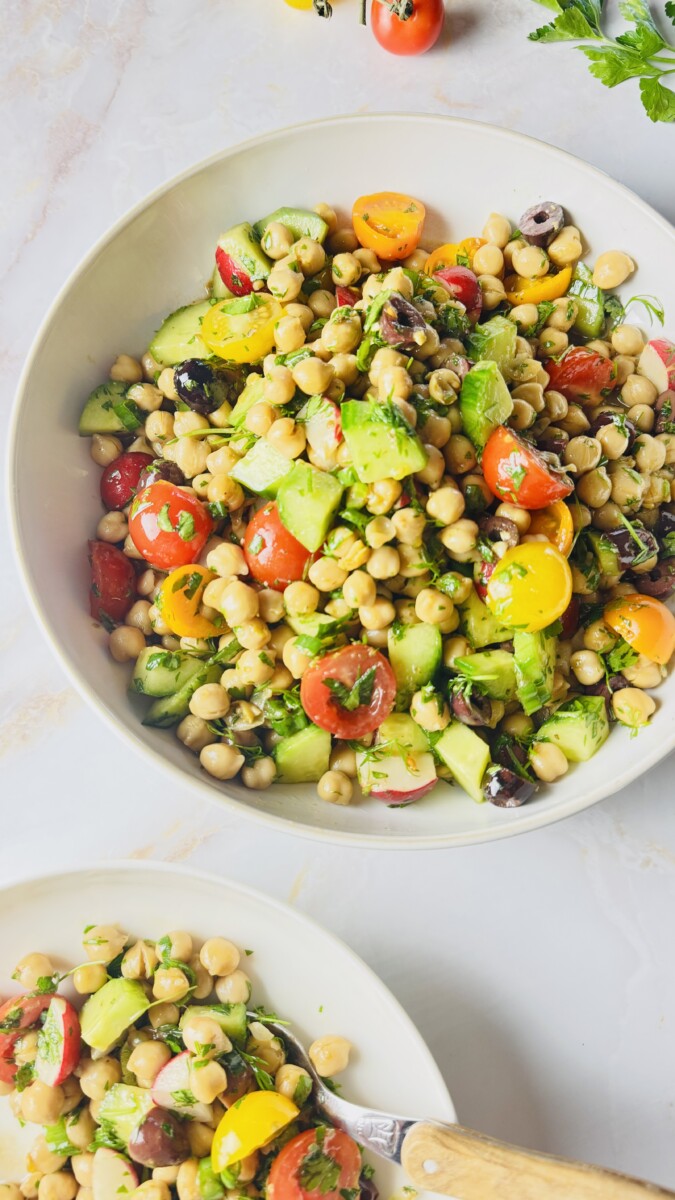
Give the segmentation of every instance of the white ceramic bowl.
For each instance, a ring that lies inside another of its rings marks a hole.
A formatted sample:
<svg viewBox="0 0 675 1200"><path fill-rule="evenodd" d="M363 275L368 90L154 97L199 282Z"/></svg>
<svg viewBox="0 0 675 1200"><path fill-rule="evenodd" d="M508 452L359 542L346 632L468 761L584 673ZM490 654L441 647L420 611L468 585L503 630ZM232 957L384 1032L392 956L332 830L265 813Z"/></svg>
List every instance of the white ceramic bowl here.
<svg viewBox="0 0 675 1200"><path fill-rule="evenodd" d="M57 968L68 970L82 960L81 933L87 923L118 923L133 936L158 938L171 929L184 928L201 940L217 935L229 937L240 947L254 950L243 963L254 984L254 1004L265 1004L288 1020L306 1045L323 1034L340 1034L352 1042L354 1049L349 1067L341 1078L345 1096L359 1103L399 1114L455 1121L455 1111L438 1068L412 1021L372 971L343 943L298 912L252 889L192 870L161 863L131 862L37 877L0 890L0 996L9 996L19 989L10 977L15 965L27 952L39 950L51 956ZM0 1180L17 1181L25 1175L24 1155L39 1131L32 1125L21 1131L5 1100L0 1100ZM407 1181L400 1167L372 1159L382 1197L398 1194Z"/></svg>
<svg viewBox="0 0 675 1200"><path fill-rule="evenodd" d="M675 231L666 221L629 191L578 159L521 135L475 123L422 115L382 115L333 119L271 134L218 155L155 192L113 228L82 262L57 298L36 339L18 390L10 455L10 496L19 561L32 607L55 652L80 691L123 740L192 789L277 827L304 835L389 848L429 848L486 841L539 827L578 811L622 787L666 755L675 743L675 678L659 689L660 714L636 741L617 729L601 752L524 807L512 811L476 804L458 790L441 785L419 804L395 811L373 800L343 808L318 801L314 787L274 787L258 796L242 787L210 780L174 736L142 727L126 689L129 671L112 662L88 615L86 545L100 513L99 472L76 433L78 415L88 391L102 380L117 352L142 353L165 314L203 293L217 235L230 224L260 215L283 203L311 205L323 199L348 214L355 196L388 188L416 194L428 208L425 236L431 243L476 234L491 211L505 212L515 222L529 205L545 198L560 201L581 228L592 255L611 248L627 250L639 264L624 293L655 293L663 299L675 335Z"/></svg>

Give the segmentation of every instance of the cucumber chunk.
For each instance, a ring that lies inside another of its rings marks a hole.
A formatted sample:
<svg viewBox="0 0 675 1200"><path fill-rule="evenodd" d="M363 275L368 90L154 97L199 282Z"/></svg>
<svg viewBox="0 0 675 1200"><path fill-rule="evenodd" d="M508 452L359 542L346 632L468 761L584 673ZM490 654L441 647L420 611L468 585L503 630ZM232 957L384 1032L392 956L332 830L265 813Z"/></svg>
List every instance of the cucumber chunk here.
<svg viewBox="0 0 675 1200"><path fill-rule="evenodd" d="M334 624L335 619L326 613L316 612L311 614L301 615L286 615L285 621L296 635L303 635L313 637L321 637L328 627Z"/></svg>
<svg viewBox="0 0 675 1200"><path fill-rule="evenodd" d="M208 665L202 664L202 670L196 673L178 690L167 696L156 699L143 718L143 725L161 728L169 728L179 723L189 712L189 701L198 687L205 683L218 682L223 670L223 666L218 664Z"/></svg>
<svg viewBox="0 0 675 1200"><path fill-rule="evenodd" d="M574 323L574 328L585 337L590 338L598 337L603 329L605 318L604 308L605 296L604 292L592 282L592 272L586 264L578 262L574 270L571 283L568 289L568 294L576 299L578 308L577 316Z"/></svg>
<svg viewBox="0 0 675 1200"><path fill-rule="evenodd" d="M93 390L85 404L79 420L79 436L91 436L95 434L111 434L132 432L139 427L142 422L138 407L126 398L128 384L116 381L109 381Z"/></svg>
<svg viewBox="0 0 675 1200"><path fill-rule="evenodd" d="M111 1085L100 1104L98 1116L99 1123L107 1122L126 1146L133 1134L154 1104L150 1090L120 1083Z"/></svg>
<svg viewBox="0 0 675 1200"><path fill-rule="evenodd" d="M513 401L503 376L496 362L489 359L477 362L465 377L462 383L460 397L460 410L464 431L478 451L481 452L493 431L500 425L504 424L513 411Z"/></svg>
<svg viewBox="0 0 675 1200"><path fill-rule="evenodd" d="M279 781L293 783L317 782L328 769L331 747L331 734L315 725L310 725L294 734L281 740L276 746L275 757Z"/></svg>
<svg viewBox="0 0 675 1200"><path fill-rule="evenodd" d="M227 287L223 281L217 265L213 272L210 288L211 294L214 299L227 299L234 298L233 294Z"/></svg>
<svg viewBox="0 0 675 1200"><path fill-rule="evenodd" d="M150 344L149 352L161 366L173 366L186 360L196 358L200 359L211 357L211 352L200 338L201 321L212 306L208 300L181 307L166 318Z"/></svg>
<svg viewBox="0 0 675 1200"><path fill-rule="evenodd" d="M238 482L255 494L268 498L276 497L282 479L292 470L293 463L278 451L264 438L260 438L245 455L230 469L230 477Z"/></svg>
<svg viewBox="0 0 675 1200"><path fill-rule="evenodd" d="M182 689L193 677L204 670L204 660L184 652L164 650L156 646L150 646L142 650L136 662L130 685L130 690L155 698L171 696Z"/></svg>
<svg viewBox="0 0 675 1200"><path fill-rule="evenodd" d="M408 708L414 692L430 681L441 663L442 651L442 638L438 626L425 623L416 623L411 625L399 626L390 629L388 633L388 651L390 663L395 675L398 691L396 703L399 709L404 710Z"/></svg>
<svg viewBox="0 0 675 1200"><path fill-rule="evenodd" d="M587 537L590 542L597 561L600 572L606 576L619 576L623 569L620 562L618 550L610 540L600 532L595 530L587 530Z"/></svg>
<svg viewBox="0 0 675 1200"><path fill-rule="evenodd" d="M510 701L516 697L516 677L514 655L505 650L497 649L482 651L470 656L455 659L454 668L466 679L479 684L486 695L491 698L503 701Z"/></svg>
<svg viewBox="0 0 675 1200"><path fill-rule="evenodd" d="M473 361L493 360L503 372L515 356L517 332L515 323L502 316L495 316L484 323L476 325L474 331L469 337L467 344L468 357Z"/></svg>
<svg viewBox="0 0 675 1200"><path fill-rule="evenodd" d="M599 750L609 735L609 726L604 698L600 696L584 696L567 701L558 708L555 713L542 724L537 733L536 742L551 742L559 747L569 761L578 762L587 761Z"/></svg>
<svg viewBox="0 0 675 1200"><path fill-rule="evenodd" d="M416 753L428 753L429 745L427 738L418 724L407 713L392 713L382 723L377 732L377 744L389 742L395 743L396 750L400 747Z"/></svg>
<svg viewBox="0 0 675 1200"><path fill-rule="evenodd" d="M281 482L278 491L278 509L281 522L306 549L313 552L318 550L325 540L342 497L343 487L335 477L303 461L296 460Z"/></svg>
<svg viewBox="0 0 675 1200"><path fill-rule="evenodd" d="M141 985L136 981L123 978L113 978L105 984L87 1000L81 1011L80 1018L82 1039L91 1049L104 1054L116 1044L129 1027L147 1011L150 1002Z"/></svg>
<svg viewBox="0 0 675 1200"><path fill-rule="evenodd" d="M328 230L327 223L315 212L301 208L287 207L280 207L266 217L255 222L253 229L258 238L262 238L265 228L272 222L278 222L286 226L296 240L302 237L308 237L322 244L326 237Z"/></svg>
<svg viewBox="0 0 675 1200"><path fill-rule="evenodd" d="M552 696L555 665L557 640L555 636L547 635L545 631L536 632L516 631L513 636L517 696L526 714L530 715L549 702Z"/></svg>
<svg viewBox="0 0 675 1200"><path fill-rule="evenodd" d="M482 803L485 799L482 787L483 778L490 762L490 751L488 745L469 727L459 722L451 722L442 733L434 748L436 753L450 770L456 782L478 803Z"/></svg>
<svg viewBox="0 0 675 1200"><path fill-rule="evenodd" d="M260 235L256 235L251 225L246 221L231 228L219 238L218 245L248 277L251 281L266 280L272 267L272 262L260 247Z"/></svg>
<svg viewBox="0 0 675 1200"><path fill-rule="evenodd" d="M251 407L263 399L263 376L252 373L248 377L245 385L229 417L230 424L236 428L242 427Z"/></svg>
<svg viewBox="0 0 675 1200"><path fill-rule="evenodd" d="M240 1043L246 1040L247 1034L247 1022L246 1005L242 1003L225 1003L204 1006L200 1005L187 1006L182 1015L178 1026L182 1029L189 1018L194 1016L207 1017L213 1019L230 1039Z"/></svg>
<svg viewBox="0 0 675 1200"><path fill-rule="evenodd" d="M461 618L461 629L474 649L480 649L486 646L505 641L510 641L513 635L513 630L506 626L502 625L482 601L473 588L468 599L458 606Z"/></svg>
<svg viewBox="0 0 675 1200"><path fill-rule="evenodd" d="M343 434L351 455L353 466L360 482L367 483L388 478L398 480L422 470L427 463L427 454L418 435L395 406L371 401L351 400L343 403L341 410Z"/></svg>

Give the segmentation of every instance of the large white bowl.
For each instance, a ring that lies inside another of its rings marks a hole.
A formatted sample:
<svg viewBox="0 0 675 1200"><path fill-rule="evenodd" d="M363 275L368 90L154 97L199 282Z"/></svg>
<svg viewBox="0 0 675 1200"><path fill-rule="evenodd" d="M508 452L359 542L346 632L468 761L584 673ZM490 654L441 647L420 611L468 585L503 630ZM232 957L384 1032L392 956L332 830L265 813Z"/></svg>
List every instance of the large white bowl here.
<svg viewBox="0 0 675 1200"><path fill-rule="evenodd" d="M525 807L511 811L474 803L458 790L439 785L433 796L405 809L392 810L373 800L343 808L318 801L314 787L274 787L259 796L239 786L211 781L173 735L141 727L137 706L127 696L128 669L114 664L88 615L86 545L100 513L99 472L76 433L78 415L87 392L105 377L112 359L122 350L140 355L166 313L203 293L218 233L230 224L266 213L282 203L311 205L324 199L348 214L355 196L388 188L415 193L427 206L426 238L454 240L479 231L490 211L502 211L516 221L527 206L542 199L557 199L580 226L592 253L615 248L628 251L639 263L626 294L657 293L664 302L675 334L675 230L639 198L595 169L569 155L521 135L480 124L424 115L384 115L340 118L277 132L222 153L158 190L121 221L93 249L59 294L35 341L18 390L10 454L10 498L19 561L32 607L52 646L79 690L125 742L192 789L278 828L311 836L390 848L429 848L487 841L539 827L576 812L624 786L666 755L675 743L675 680L671 677L658 693L662 711L636 742L617 729L601 752Z"/></svg>
<svg viewBox="0 0 675 1200"><path fill-rule="evenodd" d="M166 864L130 862L37 877L0 890L0 996L8 996L19 990L10 978L15 965L27 952L39 950L51 956L57 968L68 970L82 960L81 931L89 923L119 923L131 936L158 938L171 929L186 929L201 941L211 936L229 936L240 948L254 951L243 963L254 984L253 1003L266 1005L289 1021L306 1046L323 1034L340 1034L352 1042L354 1049L349 1068L341 1078L345 1096L358 1103L402 1115L425 1116L454 1122L456 1114L439 1070L412 1021L378 978L346 945L298 912L249 888L203 873ZM0 1180L20 1180L25 1173L24 1155L38 1133L34 1125L21 1132L7 1100L0 1100ZM397 1194L407 1181L400 1167L371 1159L377 1170L377 1181L383 1198Z"/></svg>

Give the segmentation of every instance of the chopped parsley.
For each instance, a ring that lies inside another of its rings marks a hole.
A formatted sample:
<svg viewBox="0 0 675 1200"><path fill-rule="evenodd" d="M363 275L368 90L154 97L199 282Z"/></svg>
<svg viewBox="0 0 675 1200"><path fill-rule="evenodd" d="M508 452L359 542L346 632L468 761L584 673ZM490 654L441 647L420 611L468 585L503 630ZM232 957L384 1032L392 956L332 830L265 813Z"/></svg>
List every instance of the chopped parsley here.
<svg viewBox="0 0 675 1200"><path fill-rule="evenodd" d="M322 682L331 692L333 698L342 709L351 712L362 706L370 704L372 697L377 668L373 665L360 675L350 688L342 682L332 677L325 677Z"/></svg>
<svg viewBox="0 0 675 1200"><path fill-rule="evenodd" d="M336 1191L341 1172L341 1167L339 1163L324 1152L320 1145L315 1143L310 1148L300 1165L298 1173L298 1181L305 1192L318 1192L323 1195Z"/></svg>

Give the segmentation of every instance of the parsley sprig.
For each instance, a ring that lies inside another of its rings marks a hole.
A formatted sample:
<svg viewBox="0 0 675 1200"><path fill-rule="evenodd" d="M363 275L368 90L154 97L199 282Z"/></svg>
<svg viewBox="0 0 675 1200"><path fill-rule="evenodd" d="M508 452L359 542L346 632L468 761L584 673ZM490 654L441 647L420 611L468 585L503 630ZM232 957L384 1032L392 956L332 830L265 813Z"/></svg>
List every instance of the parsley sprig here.
<svg viewBox="0 0 675 1200"><path fill-rule="evenodd" d="M630 27L613 39L607 34L602 25L604 0L535 0L555 14L553 21L529 33L530 40L540 42L573 41L589 61L591 73L606 86L612 88L630 79L638 78L643 107L652 122L675 122L675 92L662 81L675 73L675 44L666 40L655 23L647 0L619 0L618 9ZM675 0L665 2L665 15L675 26Z"/></svg>

